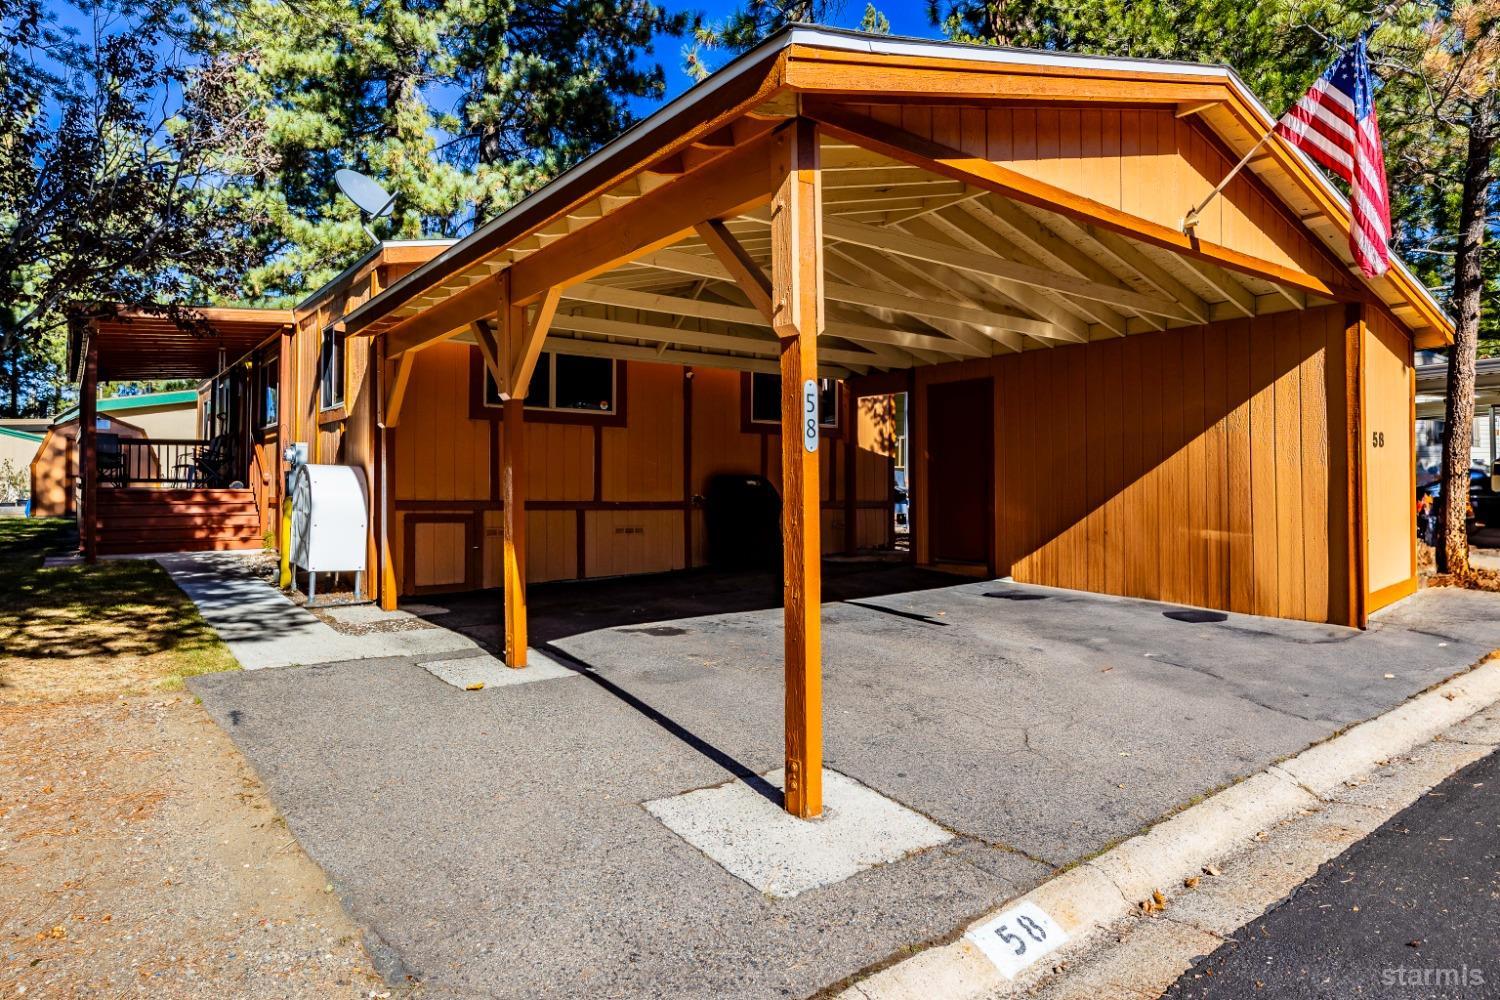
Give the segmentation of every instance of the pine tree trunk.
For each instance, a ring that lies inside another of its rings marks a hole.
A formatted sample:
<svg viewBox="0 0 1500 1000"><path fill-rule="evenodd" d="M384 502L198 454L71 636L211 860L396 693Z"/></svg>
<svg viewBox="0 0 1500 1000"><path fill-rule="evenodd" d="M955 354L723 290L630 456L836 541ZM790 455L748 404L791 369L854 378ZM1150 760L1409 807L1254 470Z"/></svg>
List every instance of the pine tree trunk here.
<svg viewBox="0 0 1500 1000"><path fill-rule="evenodd" d="M1469 489L1474 410L1476 352L1483 290L1481 260L1493 172L1492 159L1495 151L1497 110L1493 96L1485 96L1476 104L1471 122L1463 182L1458 246L1455 260L1454 303L1457 310L1455 341L1449 353L1445 422L1442 437L1442 478L1439 505L1439 538L1435 557L1438 571L1462 576L1468 573L1468 544L1466 520Z"/></svg>

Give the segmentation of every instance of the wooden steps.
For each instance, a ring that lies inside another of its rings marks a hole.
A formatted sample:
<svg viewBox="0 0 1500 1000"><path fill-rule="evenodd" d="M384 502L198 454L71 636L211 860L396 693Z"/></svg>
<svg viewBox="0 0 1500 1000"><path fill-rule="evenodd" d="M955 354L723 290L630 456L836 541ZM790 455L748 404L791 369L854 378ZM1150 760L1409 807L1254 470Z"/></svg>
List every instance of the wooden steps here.
<svg viewBox="0 0 1500 1000"><path fill-rule="evenodd" d="M263 545L259 515L252 489L185 489L103 488L99 489L98 544L100 554L131 554L157 552L258 549Z"/></svg>

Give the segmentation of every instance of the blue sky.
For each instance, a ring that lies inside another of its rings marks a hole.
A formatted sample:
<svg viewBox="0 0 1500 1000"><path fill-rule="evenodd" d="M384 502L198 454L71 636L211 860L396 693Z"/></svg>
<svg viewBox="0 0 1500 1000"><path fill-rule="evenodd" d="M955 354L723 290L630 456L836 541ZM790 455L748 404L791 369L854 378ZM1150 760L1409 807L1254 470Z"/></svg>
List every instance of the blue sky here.
<svg viewBox="0 0 1500 1000"><path fill-rule="evenodd" d="M889 20L892 34L914 36L936 36L939 32L929 23L925 0L877 0L875 5ZM642 61L661 64L665 71L668 100L690 87L693 81L682 71L682 50L685 39L660 38L652 54ZM657 0L672 9L701 12L708 21L721 20L740 5L734 0ZM867 0L834 0L835 10L828 23L841 27L858 28L864 14ZM47 0L46 5L60 25L86 31L90 22L71 4L63 0ZM716 68L732 57L727 53L709 53L707 62ZM649 114L656 102L643 102L635 111L639 114Z"/></svg>
<svg viewBox="0 0 1500 1000"><path fill-rule="evenodd" d="M657 39L653 52L640 58L643 65L660 64L664 71L666 93L662 101L631 101L632 110L639 117L647 117L664 103L690 88L694 82L683 70L683 50L689 39L663 37ZM876 0L875 6L889 19L892 34L923 37L936 37L941 33L929 23L926 0ZM738 0L656 0L671 9L699 12L709 21L722 20L739 6ZM87 35L92 22L67 0L44 0L59 26L76 29ZM865 12L867 0L833 0L833 11L827 23L838 27L858 28ZM439 112L451 110L452 96L442 88L434 88L427 95ZM725 52L704 53L708 66L717 68L730 60L734 54Z"/></svg>
<svg viewBox="0 0 1500 1000"><path fill-rule="evenodd" d="M875 5L889 20L892 34L922 37L936 37L940 32L929 23L926 0L876 0ZM680 40L664 39L657 46L653 61L660 62L667 71L668 100L690 87L692 81L681 71ZM689 9L701 11L709 21L721 20L740 5L733 0L702 0L698 2L676 3L671 0L657 0L675 9ZM832 25L857 29L863 18L867 0L842 0L842 5L827 22ZM727 54L713 53L708 63L716 68L729 59Z"/></svg>

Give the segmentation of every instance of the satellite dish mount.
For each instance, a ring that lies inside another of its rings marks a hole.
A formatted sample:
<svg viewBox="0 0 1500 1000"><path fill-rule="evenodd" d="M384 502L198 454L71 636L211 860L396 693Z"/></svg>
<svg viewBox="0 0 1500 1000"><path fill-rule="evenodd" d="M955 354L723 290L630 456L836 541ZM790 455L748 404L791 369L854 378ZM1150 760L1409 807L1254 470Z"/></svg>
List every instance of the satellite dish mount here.
<svg viewBox="0 0 1500 1000"><path fill-rule="evenodd" d="M366 175L347 168L341 168L335 172L334 179L342 194L359 208L362 214L362 228L375 244L379 245L381 241L370 228L370 224L381 217L389 215L395 204L396 196L389 194L374 180Z"/></svg>

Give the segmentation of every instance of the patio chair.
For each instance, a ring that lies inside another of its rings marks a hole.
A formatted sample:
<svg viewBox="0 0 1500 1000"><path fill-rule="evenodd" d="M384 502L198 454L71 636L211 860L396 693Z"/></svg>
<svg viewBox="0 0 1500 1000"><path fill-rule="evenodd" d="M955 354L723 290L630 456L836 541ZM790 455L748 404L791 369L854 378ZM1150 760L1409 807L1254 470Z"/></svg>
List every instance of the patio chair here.
<svg viewBox="0 0 1500 1000"><path fill-rule="evenodd" d="M100 483L110 483L118 487L124 487L129 483L125 457L119 436L115 434L98 434L96 440L95 456L97 473Z"/></svg>
<svg viewBox="0 0 1500 1000"><path fill-rule="evenodd" d="M195 456L192 465L188 469L188 484L212 488L220 487L229 482L233 475L232 462L228 435L220 434L211 439L208 445Z"/></svg>

